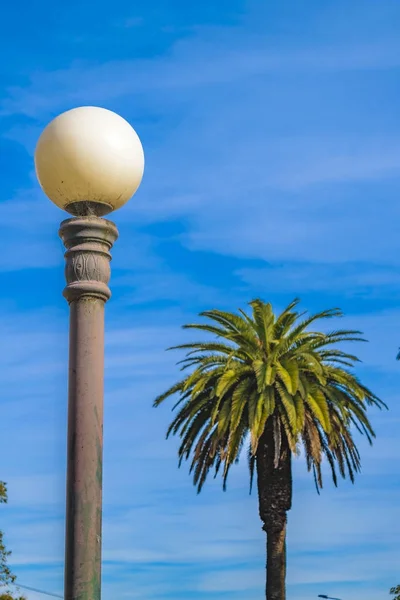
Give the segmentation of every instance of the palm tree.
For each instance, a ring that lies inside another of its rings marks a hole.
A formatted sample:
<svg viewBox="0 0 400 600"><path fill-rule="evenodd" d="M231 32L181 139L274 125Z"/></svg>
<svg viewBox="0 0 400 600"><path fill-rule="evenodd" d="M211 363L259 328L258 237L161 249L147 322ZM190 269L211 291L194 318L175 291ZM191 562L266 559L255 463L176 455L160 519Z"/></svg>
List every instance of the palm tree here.
<svg viewBox="0 0 400 600"><path fill-rule="evenodd" d="M255 467L257 472L259 513L267 537L266 600L285 600L287 512L292 505L292 457L299 454L300 446L304 448L308 471L313 470L317 491L322 487L322 458L326 457L336 486L338 472L343 478L348 474L352 482L360 467L360 456L353 439L351 425L365 435L371 444L375 435L366 414L367 405L385 406L383 402L361 383L350 370L358 358L330 346L347 341L363 341L359 331L337 330L325 334L307 329L317 320L341 316L339 309L327 310L307 317L295 310L299 300L295 300L276 318L270 304L257 300L251 301L252 315L240 310L238 314L212 310L199 314L212 322L183 326L212 334L218 339L183 344L170 349L183 349L187 351L186 358L180 362L183 370L194 367L191 373L155 399L155 407L171 395L180 394L174 408L180 408L166 434L179 434L182 440L178 453L180 466L184 459L192 458L190 472L194 471L194 483L200 492L210 469L214 467L216 476L222 465L224 491L231 465L238 460L245 442L249 439L248 457L250 472L250 493Z"/></svg>

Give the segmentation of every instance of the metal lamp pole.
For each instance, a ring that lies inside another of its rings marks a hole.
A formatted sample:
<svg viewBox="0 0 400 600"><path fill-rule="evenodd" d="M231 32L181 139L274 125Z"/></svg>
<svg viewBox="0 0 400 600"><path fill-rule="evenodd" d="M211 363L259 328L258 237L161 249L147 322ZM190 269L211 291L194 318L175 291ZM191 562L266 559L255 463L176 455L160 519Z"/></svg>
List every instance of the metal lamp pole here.
<svg viewBox="0 0 400 600"><path fill-rule="evenodd" d="M143 150L137 134L125 120L111 111L94 107L82 107L62 113L46 127L39 139L35 153L36 174L44 193L59 207L74 215L61 223L59 234L65 246L65 265L66 286L63 293L70 307L68 402L68 428L65 561L65 584L64 600L101 600L102 474L103 448L104 313L105 303L112 296L109 288L111 249L118 236L117 227L102 216L122 206L134 194L141 182L144 166Z"/></svg>

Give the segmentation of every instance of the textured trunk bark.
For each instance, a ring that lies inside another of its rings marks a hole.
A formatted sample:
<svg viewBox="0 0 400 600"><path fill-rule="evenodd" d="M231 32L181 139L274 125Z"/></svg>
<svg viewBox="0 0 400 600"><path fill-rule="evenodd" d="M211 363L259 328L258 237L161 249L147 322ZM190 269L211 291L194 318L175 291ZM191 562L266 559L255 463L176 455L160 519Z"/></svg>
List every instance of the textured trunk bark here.
<svg viewBox="0 0 400 600"><path fill-rule="evenodd" d="M275 454L275 445L272 419L270 418L267 423L265 430L260 439L256 460L260 518L263 523L263 530L267 533L266 600L286 600L285 580L286 576L286 534L287 512L291 508L292 492L291 453L283 430L279 455L279 459L276 469L274 464Z"/></svg>
<svg viewBox="0 0 400 600"><path fill-rule="evenodd" d="M266 598L269 600L285 600L286 596L285 582L286 578L286 522L280 530L275 530L267 531L267 565Z"/></svg>

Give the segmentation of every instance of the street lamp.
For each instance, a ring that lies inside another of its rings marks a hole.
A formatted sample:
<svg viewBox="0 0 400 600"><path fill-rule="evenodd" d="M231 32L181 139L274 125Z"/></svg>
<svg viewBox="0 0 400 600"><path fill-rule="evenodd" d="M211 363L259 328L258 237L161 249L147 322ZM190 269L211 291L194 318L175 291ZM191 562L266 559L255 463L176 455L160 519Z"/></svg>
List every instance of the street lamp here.
<svg viewBox="0 0 400 600"><path fill-rule="evenodd" d="M318 597L321 598L331 600L339 600L341 599L331 597L327 596L329 595L319 594Z"/></svg>
<svg viewBox="0 0 400 600"><path fill-rule="evenodd" d="M101 217L123 206L138 189L143 175L144 159L142 145L134 129L120 116L106 109L94 107L80 107L61 114L46 127L39 138L35 152L35 165L37 177L43 190L53 203L74 216L61 223L59 234L65 246L65 274L67 284L63 293L70 307L68 413L67 478L64 600L100 600L101 593L102 464L103 442L104 346L104 307L111 294L108 284L110 277L110 250L119 235L114 223Z"/></svg>

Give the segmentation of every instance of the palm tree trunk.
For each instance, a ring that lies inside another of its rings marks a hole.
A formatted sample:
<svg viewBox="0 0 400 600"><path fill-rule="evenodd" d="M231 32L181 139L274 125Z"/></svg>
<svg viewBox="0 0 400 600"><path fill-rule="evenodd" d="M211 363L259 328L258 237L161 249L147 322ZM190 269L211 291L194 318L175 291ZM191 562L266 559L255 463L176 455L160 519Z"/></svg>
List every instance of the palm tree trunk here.
<svg viewBox="0 0 400 600"><path fill-rule="evenodd" d="M284 432L280 433L281 441L277 462L275 462L275 437L273 427L272 418L270 418L260 439L256 456L259 505L259 513L263 526L263 530L267 533L266 600L286 600L286 590L285 586L286 572L286 534L287 512L291 508L292 492L291 454Z"/></svg>
<svg viewBox="0 0 400 600"><path fill-rule="evenodd" d="M285 600L286 596L285 579L286 581L286 522L281 529L275 529L267 532L267 564L266 569L267 573L266 586L266 598L269 600Z"/></svg>

